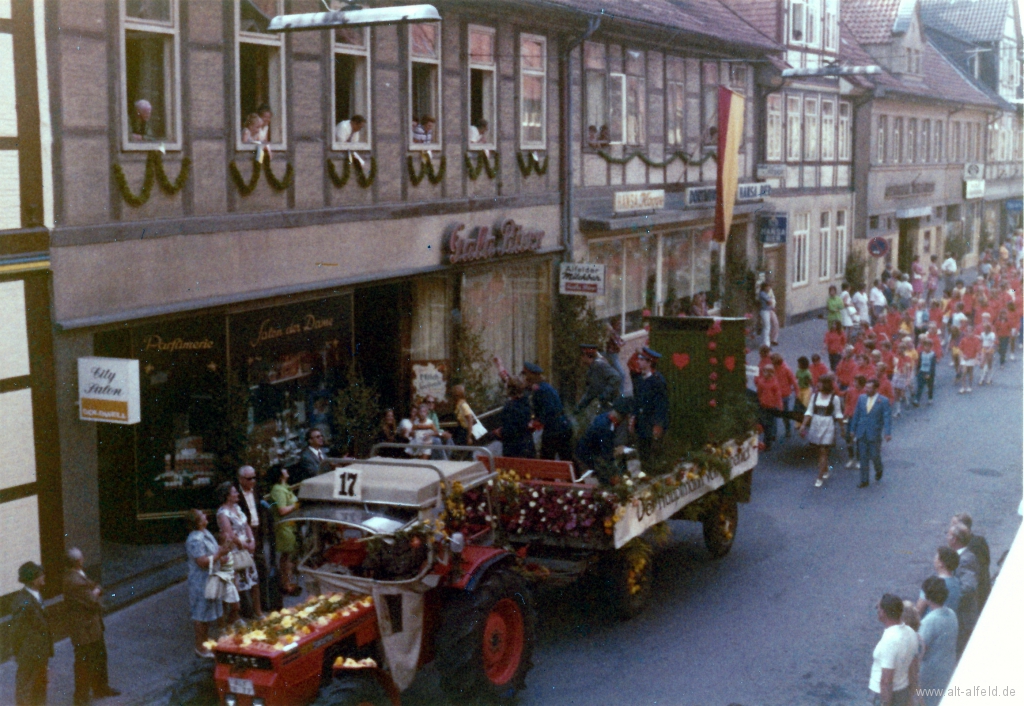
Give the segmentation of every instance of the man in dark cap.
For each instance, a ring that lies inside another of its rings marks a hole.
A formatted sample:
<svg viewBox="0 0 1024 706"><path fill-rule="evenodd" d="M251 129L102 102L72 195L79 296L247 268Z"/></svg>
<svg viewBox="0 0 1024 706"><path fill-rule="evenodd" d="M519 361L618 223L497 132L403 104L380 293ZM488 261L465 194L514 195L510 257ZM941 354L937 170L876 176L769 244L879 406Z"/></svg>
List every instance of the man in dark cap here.
<svg viewBox="0 0 1024 706"><path fill-rule="evenodd" d="M543 369L535 363L525 362L523 368L522 375L532 390L531 399L534 420L542 429L540 456L544 459L554 460L556 456L561 460L572 461L572 429L565 414L559 394L544 378Z"/></svg>
<svg viewBox="0 0 1024 706"><path fill-rule="evenodd" d="M593 470L597 478L604 484L609 484L613 477L620 475L620 469L615 457L622 455L630 408L629 400L620 396L615 401L611 410L597 415L577 444L576 455L579 476L587 470Z"/></svg>
<svg viewBox="0 0 1024 706"><path fill-rule="evenodd" d="M642 464L648 464L659 443L669 422L669 405L667 383L663 375L656 368L660 354L648 347L643 347L637 360L638 373L632 375L634 395L634 416L638 450Z"/></svg>
<svg viewBox="0 0 1024 706"><path fill-rule="evenodd" d="M43 609L41 591L45 583L45 574L41 566L30 561L19 566L18 579L25 587L15 594L12 608L11 641L12 650L17 663L15 701L20 706L32 706L46 704L48 660L53 656L53 639L49 624Z"/></svg>
<svg viewBox="0 0 1024 706"><path fill-rule="evenodd" d="M581 344L581 364L587 367L585 390L574 410L577 414L584 410L593 400L597 399L600 411L605 411L610 408L613 402L619 395L623 377L598 353L598 347L593 344Z"/></svg>

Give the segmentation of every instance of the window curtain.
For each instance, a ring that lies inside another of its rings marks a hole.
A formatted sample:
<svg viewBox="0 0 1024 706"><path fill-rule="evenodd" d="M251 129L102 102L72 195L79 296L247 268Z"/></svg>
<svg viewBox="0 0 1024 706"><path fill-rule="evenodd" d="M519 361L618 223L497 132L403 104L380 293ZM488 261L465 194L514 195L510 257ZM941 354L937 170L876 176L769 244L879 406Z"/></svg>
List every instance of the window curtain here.
<svg viewBox="0 0 1024 706"><path fill-rule="evenodd" d="M499 356L510 372L517 373L525 361L535 361L538 356L538 330L541 314L541 301L547 290L547 264L517 263L465 274L463 279L461 308L465 322L481 335L484 350L490 356Z"/></svg>
<svg viewBox="0 0 1024 706"><path fill-rule="evenodd" d="M411 345L410 356L413 361L434 360L446 360L449 356L448 350L450 313L452 309L451 287L447 278L441 277L416 278L413 282L413 293L414 301L411 332Z"/></svg>

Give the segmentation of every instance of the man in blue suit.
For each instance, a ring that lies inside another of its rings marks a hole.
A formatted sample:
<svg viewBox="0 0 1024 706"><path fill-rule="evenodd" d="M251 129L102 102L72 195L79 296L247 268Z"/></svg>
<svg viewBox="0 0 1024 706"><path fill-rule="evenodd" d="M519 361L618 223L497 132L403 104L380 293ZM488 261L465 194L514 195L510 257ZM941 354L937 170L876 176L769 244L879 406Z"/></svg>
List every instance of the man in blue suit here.
<svg viewBox="0 0 1024 706"><path fill-rule="evenodd" d="M869 486L869 462L874 464L876 482L881 480L883 473L881 454L882 436L887 442L891 440L891 410L889 400L877 392L877 381L868 379L864 394L860 395L850 426L850 431L856 439L861 466L861 481L857 487L862 488Z"/></svg>

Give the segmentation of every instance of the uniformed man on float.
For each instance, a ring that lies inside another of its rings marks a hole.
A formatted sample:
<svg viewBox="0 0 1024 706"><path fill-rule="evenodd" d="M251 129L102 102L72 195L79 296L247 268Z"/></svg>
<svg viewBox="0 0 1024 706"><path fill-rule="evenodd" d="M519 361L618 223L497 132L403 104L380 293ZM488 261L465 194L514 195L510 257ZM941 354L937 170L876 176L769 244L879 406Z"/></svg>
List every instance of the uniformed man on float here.
<svg viewBox="0 0 1024 706"><path fill-rule="evenodd" d="M619 460L624 453L631 404L629 398L619 397L614 402L611 410L598 414L578 442L576 452L577 475L582 475L588 470L592 470L602 484L611 484L612 478L622 474L622 465Z"/></svg>
<svg viewBox="0 0 1024 706"><path fill-rule="evenodd" d="M638 452L642 463L647 465L660 446L660 442L669 423L669 405L667 383L663 375L656 369L660 354L648 347L644 347L637 359L638 372L631 375L634 394L633 410L634 418L633 429L636 435Z"/></svg>
<svg viewBox="0 0 1024 706"><path fill-rule="evenodd" d="M594 400L598 400L599 411L607 411L620 393L622 378L609 362L600 355L597 346L592 344L581 344L581 364L588 366L585 381L586 387L582 396L574 409L574 413L579 414Z"/></svg>
<svg viewBox="0 0 1024 706"><path fill-rule="evenodd" d="M535 424L539 426L542 431L540 455L543 459L553 460L557 457L564 461L572 461L572 428L565 414L560 396L553 386L544 379L543 370L539 365L531 362L524 362L522 374L531 390L531 404Z"/></svg>

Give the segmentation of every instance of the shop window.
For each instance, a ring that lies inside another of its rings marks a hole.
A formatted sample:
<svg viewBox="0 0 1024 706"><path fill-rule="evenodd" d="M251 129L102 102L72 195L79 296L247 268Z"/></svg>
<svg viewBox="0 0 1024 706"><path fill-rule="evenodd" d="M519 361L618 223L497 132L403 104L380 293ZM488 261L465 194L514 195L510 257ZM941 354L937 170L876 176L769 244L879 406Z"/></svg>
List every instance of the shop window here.
<svg viewBox="0 0 1024 706"><path fill-rule="evenodd" d="M935 161L940 163L944 161L945 148L944 135L944 123L940 120L935 120L934 143L934 157Z"/></svg>
<svg viewBox="0 0 1024 706"><path fill-rule="evenodd" d="M237 150L252 149L254 145L268 145L280 148L285 148L285 83L283 35L266 32L270 18L283 13L283 0L235 0L236 76L237 101L236 106Z"/></svg>
<svg viewBox="0 0 1024 706"><path fill-rule="evenodd" d="M878 164L884 164L887 160L888 124L888 116L880 115L877 120L875 147L875 162Z"/></svg>
<svg viewBox="0 0 1024 706"><path fill-rule="evenodd" d="M344 150L355 148L369 149L371 141L370 71L370 30L366 28L336 28L334 32L333 57L334 61L333 74L333 150Z"/></svg>
<svg viewBox="0 0 1024 706"><path fill-rule="evenodd" d="M441 115L440 76L441 52L440 42L441 26L438 22L409 25L410 80L410 144L412 149L436 149L440 147L442 130Z"/></svg>
<svg viewBox="0 0 1024 706"><path fill-rule="evenodd" d="M808 161L817 161L819 158L819 142L820 136L819 117L818 110L819 106L817 98L806 98L804 102L804 130L805 144L804 159Z"/></svg>
<svg viewBox="0 0 1024 706"><path fill-rule="evenodd" d="M830 161L835 159L835 102L823 99L821 102L821 157L822 161Z"/></svg>
<svg viewBox="0 0 1024 706"><path fill-rule="evenodd" d="M820 220L818 234L818 247L819 261L818 274L819 280L824 280L828 279L830 275L831 257L831 212L820 212Z"/></svg>
<svg viewBox="0 0 1024 706"><path fill-rule="evenodd" d="M852 140L851 129L851 105L847 102L839 102L839 108L838 131L838 158L842 161L849 161L851 158L851 144Z"/></svg>
<svg viewBox="0 0 1024 706"><path fill-rule="evenodd" d="M495 32L493 28L469 26L469 119L468 132L470 145L476 148L494 148L496 144L495 106L496 90Z"/></svg>
<svg viewBox="0 0 1024 706"><path fill-rule="evenodd" d="M923 119L921 123L920 148L920 153L921 161L925 163L930 163L932 158L932 147L931 124L931 120L927 119Z"/></svg>
<svg viewBox="0 0 1024 706"><path fill-rule="evenodd" d="M917 162L917 118L909 118L907 124L906 162L911 163Z"/></svg>
<svg viewBox="0 0 1024 706"><path fill-rule="evenodd" d="M834 247L835 259L834 274L836 278L841 278L845 277L848 243L847 239L846 210L836 210L835 219L835 234Z"/></svg>
<svg viewBox="0 0 1024 706"><path fill-rule="evenodd" d="M802 122L802 114L801 107L802 101L800 96L787 96L786 103L787 137L787 161L800 161L802 154L802 136L801 132Z"/></svg>
<svg viewBox="0 0 1024 706"><path fill-rule="evenodd" d="M808 284L808 246L810 213L799 213L794 216L794 221L792 244L793 265L792 274L792 284L796 286Z"/></svg>
<svg viewBox="0 0 1024 706"><path fill-rule="evenodd" d="M771 161L780 161L782 157L782 97L777 94L769 94L766 99L766 160Z"/></svg>
<svg viewBox="0 0 1024 706"><path fill-rule="evenodd" d="M646 143L646 84L644 76L645 70L644 52L626 49L625 110L625 143L631 145L640 145Z"/></svg>
<svg viewBox="0 0 1024 706"><path fill-rule="evenodd" d="M520 39L520 146L524 149L546 149L546 80L547 52L546 37L523 34Z"/></svg>
<svg viewBox="0 0 1024 706"><path fill-rule="evenodd" d="M120 7L123 39L121 56L123 112L122 143L124 149L153 150L153 143L160 143L166 148L177 149L181 148L179 57L179 16L177 0L122 0Z"/></svg>
<svg viewBox="0 0 1024 706"><path fill-rule="evenodd" d="M687 300L693 301L691 296L695 295L693 269L694 265L693 248L696 231L682 231L662 236L662 281L664 290L661 298L664 303L666 316L685 310Z"/></svg>

